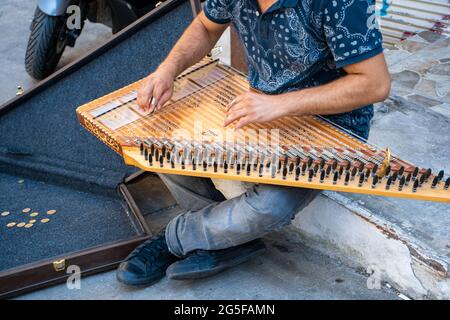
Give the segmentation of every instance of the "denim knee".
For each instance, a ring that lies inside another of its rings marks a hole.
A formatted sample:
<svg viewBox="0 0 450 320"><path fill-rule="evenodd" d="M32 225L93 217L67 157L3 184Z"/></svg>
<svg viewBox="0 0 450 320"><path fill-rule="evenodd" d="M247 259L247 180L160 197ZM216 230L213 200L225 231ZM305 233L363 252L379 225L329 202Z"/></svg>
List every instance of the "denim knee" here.
<svg viewBox="0 0 450 320"><path fill-rule="evenodd" d="M269 185L255 185L245 193L245 202L251 207L254 214L260 218L264 217L265 222L271 225L284 225L288 223L302 207L307 205L314 197L318 192L314 190L309 190L297 188ZM307 204L303 204L306 200Z"/></svg>

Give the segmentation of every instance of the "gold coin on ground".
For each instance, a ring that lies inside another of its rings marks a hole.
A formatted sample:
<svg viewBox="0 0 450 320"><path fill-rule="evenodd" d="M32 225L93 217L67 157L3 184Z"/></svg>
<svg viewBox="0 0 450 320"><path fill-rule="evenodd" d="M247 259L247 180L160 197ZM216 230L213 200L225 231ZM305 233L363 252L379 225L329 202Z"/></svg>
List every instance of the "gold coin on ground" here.
<svg viewBox="0 0 450 320"><path fill-rule="evenodd" d="M17 227L19 227L20 228L25 226L25 223L23 222L19 223L18 222Z"/></svg>
<svg viewBox="0 0 450 320"><path fill-rule="evenodd" d="M34 219L30 220L29 221L30 224L33 224L37 221Z"/></svg>
<svg viewBox="0 0 450 320"><path fill-rule="evenodd" d="M11 212L5 211L1 213L1 216L8 216L10 213Z"/></svg>
<svg viewBox="0 0 450 320"><path fill-rule="evenodd" d="M48 215L52 215L56 213L56 210L48 210L47 213Z"/></svg>
<svg viewBox="0 0 450 320"><path fill-rule="evenodd" d="M24 213L27 213L31 211L31 208L25 208L21 211Z"/></svg>
<svg viewBox="0 0 450 320"><path fill-rule="evenodd" d="M15 226L17 224L15 222L11 222L6 225L8 228L11 228Z"/></svg>
<svg viewBox="0 0 450 320"><path fill-rule="evenodd" d="M38 212L34 212L30 214L30 217L35 217L40 214Z"/></svg>
<svg viewBox="0 0 450 320"><path fill-rule="evenodd" d="M24 227L26 228L30 228L34 225L31 223L26 224Z"/></svg>
<svg viewBox="0 0 450 320"><path fill-rule="evenodd" d="M41 223L46 223L50 221L50 219L46 218L42 219L41 218Z"/></svg>

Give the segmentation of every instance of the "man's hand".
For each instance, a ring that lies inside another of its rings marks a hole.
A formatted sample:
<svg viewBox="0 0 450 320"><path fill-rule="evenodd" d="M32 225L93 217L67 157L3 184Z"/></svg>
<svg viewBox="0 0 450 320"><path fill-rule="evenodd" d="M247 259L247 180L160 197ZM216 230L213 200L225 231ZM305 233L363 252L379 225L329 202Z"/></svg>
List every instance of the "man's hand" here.
<svg viewBox="0 0 450 320"><path fill-rule="evenodd" d="M174 84L174 76L172 72L167 69L164 69L164 67L160 67L153 73L148 76L145 80L138 92L137 102L140 108L145 112L152 112L155 110L161 109L166 102L172 97Z"/></svg>
<svg viewBox="0 0 450 320"><path fill-rule="evenodd" d="M284 112L282 106L282 102L283 100L282 95L268 95L260 93L248 92L237 97L229 106L227 110L227 116L223 125L226 126L237 120L238 121L235 127L237 129L254 122L266 122L274 120L283 116Z"/></svg>
<svg viewBox="0 0 450 320"><path fill-rule="evenodd" d="M147 77L138 92L137 102L141 109L146 112L152 112L156 109L160 109L171 98L173 91L174 79L184 70L196 63L207 54L211 50L226 28L229 24L218 24L209 20L202 11L194 20L178 41L165 60L156 71Z"/></svg>

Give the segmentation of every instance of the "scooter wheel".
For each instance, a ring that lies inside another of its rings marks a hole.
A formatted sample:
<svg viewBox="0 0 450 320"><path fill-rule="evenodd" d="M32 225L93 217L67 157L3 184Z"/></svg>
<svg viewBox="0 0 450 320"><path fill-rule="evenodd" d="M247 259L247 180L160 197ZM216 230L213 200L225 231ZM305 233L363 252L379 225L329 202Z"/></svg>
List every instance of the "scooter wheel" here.
<svg viewBox="0 0 450 320"><path fill-rule="evenodd" d="M67 33L66 20L65 16L50 16L42 12L37 6L31 26L31 32L27 47L25 59L25 67L28 74L35 79L40 80L51 74L55 69L63 53L66 46Z"/></svg>

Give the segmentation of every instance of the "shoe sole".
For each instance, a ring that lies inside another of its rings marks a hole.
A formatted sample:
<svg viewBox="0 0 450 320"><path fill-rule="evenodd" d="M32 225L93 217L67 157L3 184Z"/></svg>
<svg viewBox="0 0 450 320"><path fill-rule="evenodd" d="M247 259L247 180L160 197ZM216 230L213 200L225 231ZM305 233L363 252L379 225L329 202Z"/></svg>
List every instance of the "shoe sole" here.
<svg viewBox="0 0 450 320"><path fill-rule="evenodd" d="M162 274L161 278L151 279L126 279L122 278L121 274L117 269L116 275L116 279L121 283L128 286L139 287L143 287L150 286L157 283L158 282L162 279L164 278L165 274Z"/></svg>
<svg viewBox="0 0 450 320"><path fill-rule="evenodd" d="M167 277L172 280L186 280L202 278L208 277L219 273L243 263L266 251L266 247L262 245L262 247L252 252L245 256L239 258L239 257L224 265L202 271L197 271L181 273L170 273L170 266L166 272Z"/></svg>
<svg viewBox="0 0 450 320"><path fill-rule="evenodd" d="M120 276L118 276L116 277L119 282L125 285L135 287L147 287L155 284L160 281L163 277L159 279L148 281L149 280L144 281L140 280L132 281L121 279Z"/></svg>

